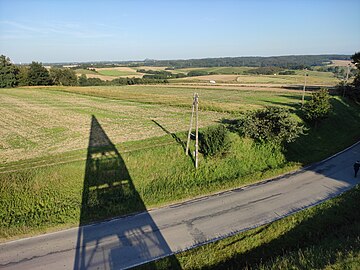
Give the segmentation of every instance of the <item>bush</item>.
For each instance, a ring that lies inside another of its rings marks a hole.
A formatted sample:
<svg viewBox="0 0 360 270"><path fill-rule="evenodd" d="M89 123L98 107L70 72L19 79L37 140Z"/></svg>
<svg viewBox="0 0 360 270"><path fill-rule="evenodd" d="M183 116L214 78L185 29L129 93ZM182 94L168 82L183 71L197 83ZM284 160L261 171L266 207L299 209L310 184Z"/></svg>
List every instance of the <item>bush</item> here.
<svg viewBox="0 0 360 270"><path fill-rule="evenodd" d="M328 90L325 88L323 88L318 91L312 93L312 95L311 99L304 104L303 110L305 118L308 121L315 124L315 126L316 126L318 122L322 119L326 118L331 110L330 97Z"/></svg>
<svg viewBox="0 0 360 270"><path fill-rule="evenodd" d="M291 142L295 140L298 136L304 132L304 127L295 120L290 114L289 110L284 108L278 107L267 107L267 108L249 112L245 113L237 122L235 130L237 130L241 135L249 137L259 142L273 142L277 144L281 144L284 142Z"/></svg>
<svg viewBox="0 0 360 270"><path fill-rule="evenodd" d="M217 126L209 127L199 134L199 151L205 156L212 156L223 153L227 150L230 146L229 132L228 131L224 125L219 125Z"/></svg>
<svg viewBox="0 0 360 270"><path fill-rule="evenodd" d="M208 75L210 74L206 71L202 70L193 70L189 72L188 72L187 76L191 77L194 76L203 76Z"/></svg>

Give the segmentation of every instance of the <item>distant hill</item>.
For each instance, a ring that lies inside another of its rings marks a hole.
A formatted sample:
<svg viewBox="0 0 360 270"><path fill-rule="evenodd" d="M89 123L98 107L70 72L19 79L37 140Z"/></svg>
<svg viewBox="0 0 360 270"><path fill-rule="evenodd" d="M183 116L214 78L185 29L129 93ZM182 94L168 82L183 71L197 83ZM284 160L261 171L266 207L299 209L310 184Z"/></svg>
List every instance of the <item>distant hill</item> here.
<svg viewBox="0 0 360 270"><path fill-rule="evenodd" d="M214 58L192 59L168 60L160 60L146 59L142 61L104 61L94 62L72 63L43 63L46 65L71 65L75 64L82 67L95 67L99 68L104 67L118 66L121 65L137 67L138 66L161 66L170 67L176 69L180 68L203 67L239 67L243 66L254 67L262 67L273 66L292 69L300 69L313 66L320 66L329 64L334 60L350 60L351 55L335 55L294 55L282 56L260 57L256 56L252 57L232 57Z"/></svg>
<svg viewBox="0 0 360 270"><path fill-rule="evenodd" d="M157 60L147 61L142 64L152 66L164 66L178 68L201 67L231 66L241 66L258 67L275 66L285 68L298 69L306 67L315 66L319 66L329 64L333 60L350 60L350 55L292 55L288 56L283 56L261 57L235 57L213 58L198 59L180 60Z"/></svg>

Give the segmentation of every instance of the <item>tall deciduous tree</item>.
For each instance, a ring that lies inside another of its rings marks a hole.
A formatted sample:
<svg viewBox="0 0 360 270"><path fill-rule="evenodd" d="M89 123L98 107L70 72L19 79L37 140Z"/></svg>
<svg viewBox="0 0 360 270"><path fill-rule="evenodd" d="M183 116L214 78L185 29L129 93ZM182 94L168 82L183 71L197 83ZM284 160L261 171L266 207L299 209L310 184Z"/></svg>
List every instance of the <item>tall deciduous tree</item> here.
<svg viewBox="0 0 360 270"><path fill-rule="evenodd" d="M18 85L18 76L19 70L16 66L12 64L9 58L1 54L0 59L0 88L9 87L14 87Z"/></svg>
<svg viewBox="0 0 360 270"><path fill-rule="evenodd" d="M44 67L43 67L41 63L35 62L34 61L30 64L28 74L28 84L31 85L50 85L51 83L50 76L48 70Z"/></svg>
<svg viewBox="0 0 360 270"><path fill-rule="evenodd" d="M69 86L73 86L77 85L77 77L75 71L70 69L51 68L50 71L50 76L53 84L58 85Z"/></svg>
<svg viewBox="0 0 360 270"><path fill-rule="evenodd" d="M360 52L358 52L351 56L352 61L355 65L357 67L358 71L354 79L353 84L357 89L360 92L360 61Z"/></svg>

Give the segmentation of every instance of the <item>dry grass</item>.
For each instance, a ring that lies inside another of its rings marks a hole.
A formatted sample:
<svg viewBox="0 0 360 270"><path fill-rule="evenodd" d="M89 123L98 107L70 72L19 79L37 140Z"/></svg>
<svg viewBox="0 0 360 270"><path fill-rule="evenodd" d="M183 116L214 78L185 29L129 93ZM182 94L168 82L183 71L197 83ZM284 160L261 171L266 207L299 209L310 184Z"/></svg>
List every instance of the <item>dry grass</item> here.
<svg viewBox="0 0 360 270"><path fill-rule="evenodd" d="M297 71L296 75L217 75L197 76L178 79L171 80L175 83L190 82L196 83L197 82L201 83L208 82L211 80L215 80L217 84L218 83L239 84L248 86L255 85L269 87L279 87L291 85L303 85L304 81L304 76L303 71ZM339 83L339 79L335 78L332 73L326 72L308 71L309 76L307 78L307 85L320 86L334 86Z"/></svg>
<svg viewBox="0 0 360 270"><path fill-rule="evenodd" d="M110 81L116 78L117 77L111 76L109 76L97 74L86 74L86 77L89 78L98 78L102 80Z"/></svg>
<svg viewBox="0 0 360 270"><path fill-rule="evenodd" d="M334 60L330 61L333 62L328 66L348 66L349 64L353 67L355 67L355 65L350 61L352 60Z"/></svg>
<svg viewBox="0 0 360 270"><path fill-rule="evenodd" d="M217 82L229 82L233 81L236 82L238 75L235 75L217 74L215 75L195 76L191 77L187 77L182 79L183 80L191 80L208 81L213 80Z"/></svg>
<svg viewBox="0 0 360 270"><path fill-rule="evenodd" d="M139 69L150 70L160 71L161 70L166 70L164 69L168 67L163 66L165 67L150 66L140 66L135 68L134 67L135 71ZM168 70L171 72L174 70Z"/></svg>
<svg viewBox="0 0 360 270"><path fill-rule="evenodd" d="M163 135L163 131L150 120L155 119L171 132L187 130L191 111L191 95L188 108L184 107L177 107L163 106L156 104L147 104L102 98L55 91L51 88L35 88L0 89L0 163L3 164L20 160L57 154L78 149L85 149L88 143L89 127L92 113L96 116L103 125L112 141L116 143L138 140ZM224 116L224 114L210 111L202 113L200 125L205 126L212 124ZM86 88L74 87L72 91L86 90Z"/></svg>
<svg viewBox="0 0 360 270"><path fill-rule="evenodd" d="M128 67L110 67L108 68L95 68L96 71L107 70L115 70L127 72L136 72L136 69Z"/></svg>

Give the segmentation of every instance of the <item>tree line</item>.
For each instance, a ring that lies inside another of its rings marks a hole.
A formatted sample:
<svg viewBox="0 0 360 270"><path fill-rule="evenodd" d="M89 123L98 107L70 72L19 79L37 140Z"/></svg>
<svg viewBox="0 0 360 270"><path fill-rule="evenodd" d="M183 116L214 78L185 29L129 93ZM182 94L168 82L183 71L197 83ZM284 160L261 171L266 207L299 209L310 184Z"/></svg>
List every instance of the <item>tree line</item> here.
<svg viewBox="0 0 360 270"><path fill-rule="evenodd" d="M117 78L111 81L105 81L98 78L88 78L84 75L78 77L73 69L67 68L53 67L48 70L41 63L33 61L29 66L17 66L10 62L10 58L2 55L0 57L0 88L22 86L46 86L50 85L73 86L79 85L80 86L116 85L150 84L167 83L166 78Z"/></svg>
<svg viewBox="0 0 360 270"><path fill-rule="evenodd" d="M287 69L298 69L309 68L313 66L323 66L329 64L333 60L350 60L350 55L292 55L288 56L255 57L235 57L213 58L178 60L148 60L138 63L139 65L150 66L164 66L171 67L176 69L180 68L199 67L216 67L220 66L225 67L238 67L242 66L255 67L263 67L272 66L281 67Z"/></svg>

